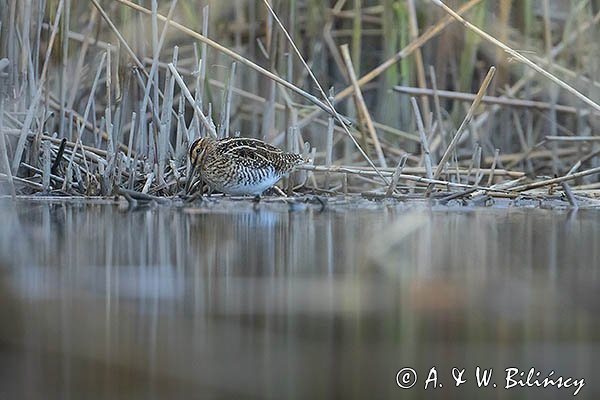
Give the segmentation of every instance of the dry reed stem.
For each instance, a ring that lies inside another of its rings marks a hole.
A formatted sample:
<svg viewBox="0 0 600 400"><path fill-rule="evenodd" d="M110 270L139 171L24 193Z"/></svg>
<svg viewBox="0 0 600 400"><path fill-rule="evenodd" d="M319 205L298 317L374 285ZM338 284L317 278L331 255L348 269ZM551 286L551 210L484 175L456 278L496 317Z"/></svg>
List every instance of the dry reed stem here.
<svg viewBox="0 0 600 400"><path fill-rule="evenodd" d="M44 86L51 57L54 42L58 32L58 26L62 13L64 4L64 0L60 0L56 13L55 20L51 30L51 35L48 44L48 51L38 81L38 88L26 116L18 141L12 164L12 174L16 175L25 146L26 139L31 125L35 116L35 112L41 97Z"/></svg>
<svg viewBox="0 0 600 400"><path fill-rule="evenodd" d="M208 47L206 43L202 42L201 49L199 64L199 74L197 75L196 94L196 102L197 100L202 107L202 102L204 95L204 87L206 79L206 71L207 59ZM202 34L206 37L208 37L209 5L207 5L202 8Z"/></svg>
<svg viewBox="0 0 600 400"><path fill-rule="evenodd" d="M392 196L395 191L400 177L406 164L407 158L408 160L408 156L409 155L405 154L400 159L394 172L392 176L391 182L386 192L386 196Z"/></svg>
<svg viewBox="0 0 600 400"><path fill-rule="evenodd" d="M84 30L84 34L82 36L82 45L77 62L73 79L72 84L72 89L67 101L65 108L65 110L72 109L78 89L82 71L84 66L85 57L87 53L88 49L90 45L90 38L93 32L93 28L95 24L97 19L98 13L97 9L94 8L89 19L88 24ZM69 34L64 36L69 37Z"/></svg>
<svg viewBox="0 0 600 400"><path fill-rule="evenodd" d="M329 116L327 126L326 140L325 151L325 166L329 167L332 163L333 159L333 141L335 122L333 117ZM327 190L329 189L329 182L330 174L326 173L324 184L324 189ZM333 87L330 90L330 101L333 101L334 94L333 93ZM339 0L344 1L346 0Z"/></svg>
<svg viewBox="0 0 600 400"><path fill-rule="evenodd" d="M501 192L507 192L507 190L496 188L491 188L473 185L427 178L419 176L404 174L398 174L399 179L402 179L414 182L421 183L428 185L440 185L461 188L473 188L484 191ZM360 169L354 167L340 166L334 166L328 167L317 165L303 165L296 168L298 169L316 172L343 173L366 177L379 177L375 171ZM387 177L392 177L395 172L381 171L379 172ZM389 182L379 184L381 184L389 187ZM373 184L378 182L372 181Z"/></svg>
<svg viewBox="0 0 600 400"><path fill-rule="evenodd" d="M437 127L440 133L441 140L438 142L447 147L447 134L442 116L441 109L441 105L440 101L439 90L437 86L437 81L434 68L433 66L430 66L430 78L432 86L432 90L434 99L434 112L435 118L437 122ZM438 147L434 146L434 150Z"/></svg>
<svg viewBox="0 0 600 400"><path fill-rule="evenodd" d="M40 191L43 191L44 189L43 185L36 182L33 182L27 179L22 178L15 176L11 177L15 183L19 183L33 188ZM8 175L3 173L0 173L0 178L9 179Z"/></svg>
<svg viewBox="0 0 600 400"><path fill-rule="evenodd" d="M422 117L416 99L412 96L411 102L415 116L418 131L420 136L422 152L422 156L424 161L428 179L433 179L432 169L432 165L430 151L428 142L423 123Z"/></svg>
<svg viewBox="0 0 600 400"><path fill-rule="evenodd" d="M138 58L135 53L127 43L126 41L112 21L108 15L100 5L97 0L90 0L105 21L109 26L113 32L117 37L119 41L125 48L127 52L138 67L145 73L146 73L143 65Z"/></svg>
<svg viewBox="0 0 600 400"><path fill-rule="evenodd" d="M411 54L431 39L436 36L453 21L452 17L448 16L443 18L435 25L427 29L424 33L414 40L393 56L386 60L366 74L357 80L360 87L365 85L379 76L396 63ZM353 86L349 85L336 95L334 104L345 99L354 92ZM459 8L456 12L460 15L466 12L483 0L471 0ZM320 110L316 110L302 119L298 124L300 128L305 126L320 114Z"/></svg>
<svg viewBox="0 0 600 400"><path fill-rule="evenodd" d="M221 123L223 127L222 136L226 137L230 137L230 116L231 112L232 92L234 84L236 69L236 63L232 62L228 81L226 85L226 90L224 98L225 110Z"/></svg>
<svg viewBox="0 0 600 400"><path fill-rule="evenodd" d="M339 72L343 75L345 79L348 79L347 71L344 65L341 55L335 42L332 35L332 31L334 19L330 18L326 23L323 32L323 37L334 60L338 68ZM338 0L331 9L332 15L334 15L341 10L344 6L347 0Z"/></svg>
<svg viewBox="0 0 600 400"><path fill-rule="evenodd" d="M566 181L564 181L560 183L570 204L573 208L574 209L578 209L579 207L576 199L569 185Z"/></svg>
<svg viewBox="0 0 600 400"><path fill-rule="evenodd" d="M283 25L267 0L262 0L265 6L273 17L286 37L286 38L296 54L301 61L305 69L318 88L321 95L330 109L330 111L335 118L340 124L356 148L374 170L383 180L387 182L386 178L382 175L378 173L378 169L373 162L351 134L347 125L335 108L333 103L332 103L312 71L304 59L298 48L292 39L287 30ZM382 165L386 166L384 156L380 155L383 160ZM377 141L376 134L374 141Z"/></svg>
<svg viewBox="0 0 600 400"><path fill-rule="evenodd" d="M381 146L380 142L374 127L372 119L365 102L359 85L358 84L348 47L345 43L340 48L343 59L344 59L347 72L355 92L355 96L358 110L366 122L367 129L372 140L379 160L380 166L386 168L387 164Z"/></svg>
<svg viewBox="0 0 600 400"><path fill-rule="evenodd" d="M544 136L544 140L549 141L575 142L589 142L600 141L600 136Z"/></svg>
<svg viewBox="0 0 600 400"><path fill-rule="evenodd" d="M499 149L495 149L493 161L491 166L489 175L488 176L487 186L491 186L493 182L494 177L496 173L496 166L498 161L499 153Z"/></svg>
<svg viewBox="0 0 600 400"><path fill-rule="evenodd" d="M512 57L533 69L556 84L584 102L597 111L600 111L600 105L595 102L574 88L558 78L535 63L492 36L477 27L466 20L456 12L454 11L440 0L430 0L431 2L440 7L455 19L460 22L467 28L486 40L501 48Z"/></svg>
<svg viewBox="0 0 600 400"><path fill-rule="evenodd" d="M517 192L521 192L525 191L539 188L543 187L576 179L582 177L600 173L600 167L596 167L583 171L551 179L544 180L523 185L512 188L511 190Z"/></svg>
<svg viewBox="0 0 600 400"><path fill-rule="evenodd" d="M301 89L295 85L278 76L264 68L244 57L224 46L185 26L174 21L167 21L166 17L157 13L157 18L162 21L167 23L174 28L190 36L227 55L237 61L251 68L272 80L286 87L328 113L335 113L324 103L314 96ZM146 14L151 15L153 12L128 0L115 0L131 8Z"/></svg>
<svg viewBox="0 0 600 400"><path fill-rule="evenodd" d="M526 174L520 171L515 171L497 168L493 170L490 168L481 168L480 171L483 175L489 175L493 172L494 176L502 177L519 178L524 177ZM411 167L405 166L403 170L405 172L408 174L419 175L427 175L426 167ZM360 166L345 166L348 168L352 168L358 170L370 170L370 167ZM381 171L389 173L393 173L396 167L390 167L386 168L380 168ZM458 172L465 175L468 171L468 169L459 167ZM403 154L408 157L408 160L410 160L410 154Z"/></svg>
<svg viewBox="0 0 600 400"><path fill-rule="evenodd" d="M582 110L576 107L558 104L554 105L545 102L530 100L508 98L503 96L501 97L485 95L481 100L483 103L521 108L531 108L539 110L547 110L554 109L558 112L563 112L573 114L578 114ZM425 95L464 101L474 101L476 94L445 90L426 89L405 86L394 86L393 90L404 94L413 95Z"/></svg>
<svg viewBox="0 0 600 400"><path fill-rule="evenodd" d="M16 196L16 192L12 172L10 166L5 138L5 134L3 130L4 108L4 99L0 93L0 162L6 174L12 198L14 199Z"/></svg>
<svg viewBox="0 0 600 400"><path fill-rule="evenodd" d="M13 175L12 194L42 189L58 193L107 194L121 186L153 195L169 196L180 192L183 184L187 183L185 145L203 128L210 132L215 129L211 108L215 103L210 91L201 88L207 80L198 78L211 62L207 57L208 40L202 41L202 63L196 48L193 58L188 57L191 48L185 45L181 62L177 66L177 47L175 47L171 63L160 62L159 57L166 31L174 26L171 20L175 2L173 0L159 39L158 21L163 17L158 15L158 1L153 1L149 14L152 21L152 57L140 58L150 73L135 68L131 77L121 74L123 65L118 45L128 52L127 43L120 38L114 48L107 43L97 42L90 38L91 21L81 26L83 35L67 31L58 38L60 43L48 47L48 36L57 35L57 23L63 28L76 20L70 18L70 0L61 0L63 9L62 18L41 24L43 13L39 19L39 31L46 29L43 44L32 42L25 28L12 47L21 58L20 64L0 59L0 79L9 78L17 93L24 93L23 98L10 103L10 111L0 115L0 140L7 136L5 155L14 157L13 143L30 141L31 145L27 153L21 152L19 170L30 175L26 180ZM294 133L307 118L327 128L326 145L317 153L313 147L313 159L323 160L325 166L309 166L301 168L313 172L308 174L312 184L306 188L321 191L323 181L327 190L329 174L336 174L333 189L327 193L334 193L338 190L364 192L365 185L373 185L380 194L400 198L394 192L400 179L415 183L411 187L420 191L427 189L427 194L436 185L462 189L457 193L438 193L433 197L441 201L464 198L476 192L485 193L481 198L522 196L521 191L549 187L553 199L558 199L562 193L554 186L560 184L569 203L576 208L583 200L580 195L594 196L597 184L589 184L590 179L583 179L577 189L587 189L574 193L568 181L599 173L597 167L599 151L596 144L599 139L594 133L596 108L584 110L556 103L556 92L550 93L551 102L521 100L443 91L438 89L433 69L430 68L433 90L397 87L398 91L409 92L418 96L433 96L435 107L433 120L429 114L422 116L432 121L430 130L422 126L423 118L417 116L417 135L371 121L367 144L380 148L384 162L395 162L396 168L378 168L375 172L360 156L342 136L333 136L341 131L355 139L359 136L356 131L350 132L345 125L347 119L340 116L333 106L340 94L319 99L332 117L327 120L310 117L323 110L296 104L288 86L280 83L279 89L283 96L279 104L274 97L267 99L232 86L233 69L229 79L224 82L210 80L211 87L217 86L223 89L219 121L219 136L224 135L230 114L245 123L246 117L256 113L256 104L240 103L238 109L232 110L231 95L235 93L264 105L274 113L285 112L285 120L276 114L276 121L283 121ZM287 76L280 75L288 82L296 82L297 87L314 84L320 86L314 75L322 72L319 55L313 60L304 59L267 1L263 0L270 10L271 23L277 21L287 38L288 45L276 29L269 48L272 65L270 71L286 70ZM446 144L443 128L453 122L444 118L440 99L445 97L474 102L453 139L454 143ZM505 90L508 96L530 95L546 88L530 78L538 71L530 69L520 81ZM359 8L361 12L352 11L339 14L338 18L361 18L362 22L381 24L383 8ZM94 45L93 51L106 47L107 68L100 66L93 83L86 75L94 71L82 65L83 59L98 59L87 49ZM564 33L562 42L553 49L550 43L548 1L545 1L546 52L551 62L557 49L581 34L578 28L577 35ZM359 79L353 76L350 94L365 95L372 90L379 92L385 88L377 84L364 85L364 79L378 68ZM292 47L306 67L298 80L294 79L290 54L280 54ZM523 172L509 169L523 162L529 176L557 176L559 171L569 171L558 178L528 182ZM82 75L83 88L66 89L64 84L67 71ZM143 92L148 105L139 111L139 103L131 103L131 86L138 93ZM48 67L51 48L60 50L62 45L62 53L53 57L52 69L38 67L39 54L45 54L44 67ZM464 132L472 126L473 138L478 144L469 157ZM189 129L183 116L187 101L191 104L195 114ZM495 104L475 118L473 114L477 102ZM414 149L416 140L422 145L421 159L404 151ZM453 165L450 177L436 180L431 170L441 174L448 170L449 163ZM185 85L182 76L194 73L195 87ZM427 156L437 158L450 153L450 157L434 166L432 161L427 162ZM363 99L357 108L366 116L371 116ZM83 145L82 137L89 132L91 141L96 147ZM203 122L196 109L203 110L203 98L208 112ZM67 69L64 62L68 54L77 64ZM345 166L335 166L334 156L343 156ZM443 25L438 23L413 43L423 38ZM544 190L523 195L544 198ZM101 136L107 140L107 150L100 150ZM176 94L172 90L176 80L183 90ZM47 79L39 79L32 71L39 71L47 75ZM111 17L115 23L110 29L120 36L116 29L119 19ZM78 47L67 43L70 38L83 43ZM28 81L19 81L16 71L28 77ZM499 106L507 106L506 115L494 114L499 110L504 113ZM203 36L207 38L208 26L205 22L202 27ZM317 46L327 46L327 40L317 39ZM128 133L128 146L118 142ZM449 14L439 21L455 21L454 17ZM424 167L407 167L407 160L412 166L425 161ZM500 156L498 148L514 152ZM9 180L12 170L7 174L1 174L2 180ZM242 74L249 72L254 79L260 75L246 69ZM405 53L410 46L405 46L395 57ZM100 70L106 74L105 80L98 79ZM176 116L175 129L170 121L172 114ZM20 65L19 72L5 67ZM549 111L548 116L540 115L536 110ZM491 129L498 129L501 134L494 137ZM316 172L324 174L318 182L315 178ZM20 18L27 22L28 14L27 10ZM383 34L381 28L371 30L379 35ZM141 22L143 13L133 13ZM105 84L96 96L96 86ZM49 118L48 107L57 116ZM341 128L333 123L341 117ZM335 154L334 150L341 150L346 145L344 153ZM345 0L337 0L335 7L342 5ZM48 130L54 135L57 129L58 137L49 137ZM503 139L506 128L513 130ZM329 17L328 21L333 29L334 19ZM485 153L493 153L493 157L481 157ZM561 115L559 120L555 113L566 113L572 115ZM256 38L256 27L249 36ZM479 186L486 175L486 186ZM77 57L73 57L76 49L82 53ZM121 194L135 200L129 192ZM555 73L555 66L550 64L549 70ZM297 123L298 115L306 117ZM501 182L501 177L514 180ZM588 207L592 204L587 202L580 207ZM122 5L130 0L118 0ZM569 18L577 18L578 14L571 14ZM40 47L46 48L46 53L40 52ZM576 172L585 165L587 170ZM339 30L331 34L331 38L335 37ZM132 110L143 112L137 116ZM204 17L206 21L208 14L205 8ZM236 46L241 44L236 35ZM370 33L363 29L362 36ZM351 65L353 59L345 57ZM128 82L120 81L124 75ZM492 165L488 170L480 167ZM352 177L349 189L348 176ZM0 163L6 164L0 155ZM82 116L71 108L81 111ZM259 89L255 83L252 90ZM294 139L303 140L293 134ZM419 107L413 107L416 114ZM34 107L30 102L36 100Z"/></svg>
<svg viewBox="0 0 600 400"><path fill-rule="evenodd" d="M414 59L417 76L417 83L419 87L426 88L427 86L425 70L421 48L417 47L414 52ZM418 38L419 29L414 0L407 0L407 4L409 19L409 31L410 39L414 41ZM428 96L421 96L421 105L423 109L423 114L426 118L425 125L429 131L431 126L430 115L430 106Z"/></svg>
<svg viewBox="0 0 600 400"><path fill-rule="evenodd" d="M202 122L207 130L213 138L217 138L217 134L215 129L213 125L204 114L192 96L190 92L182 78L172 63L169 63L168 66L171 72L175 78L183 93L185 97L193 108L195 113L199 116Z"/></svg>
<svg viewBox="0 0 600 400"><path fill-rule="evenodd" d="M451 141L441 159L433 176L435 180L439 178L452 153L456 147L465 129L471 121L475 111L479 105L494 75L496 69L492 66L484 79L480 88L463 121Z"/></svg>

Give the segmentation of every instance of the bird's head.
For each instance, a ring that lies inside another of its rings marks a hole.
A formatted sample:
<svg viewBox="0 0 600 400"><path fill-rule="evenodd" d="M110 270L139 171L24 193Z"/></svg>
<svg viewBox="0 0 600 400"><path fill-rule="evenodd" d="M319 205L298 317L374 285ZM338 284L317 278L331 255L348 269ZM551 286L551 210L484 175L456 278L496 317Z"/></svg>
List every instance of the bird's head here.
<svg viewBox="0 0 600 400"><path fill-rule="evenodd" d="M188 193L198 180L197 176L199 171L205 155L208 150L215 142L212 138L205 137L197 139L193 142L189 149L189 155L191 167L191 170L188 175L188 181L186 187L185 192Z"/></svg>
<svg viewBox="0 0 600 400"><path fill-rule="evenodd" d="M193 167L199 167L207 150L212 144L214 141L213 139L206 137L200 138L194 141L190 147L189 152L190 162Z"/></svg>

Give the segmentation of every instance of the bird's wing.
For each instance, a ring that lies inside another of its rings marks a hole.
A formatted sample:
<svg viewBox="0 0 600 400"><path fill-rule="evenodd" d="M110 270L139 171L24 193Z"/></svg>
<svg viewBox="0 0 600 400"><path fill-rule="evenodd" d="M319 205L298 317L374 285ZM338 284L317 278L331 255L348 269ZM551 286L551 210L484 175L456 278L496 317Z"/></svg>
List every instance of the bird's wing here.
<svg viewBox="0 0 600 400"><path fill-rule="evenodd" d="M219 142L220 152L225 156L237 159L238 162L255 169L272 169L282 174L290 171L293 166L300 163L301 156L291 153L287 153L280 149L257 139L241 138L233 138L223 140Z"/></svg>
<svg viewBox="0 0 600 400"><path fill-rule="evenodd" d="M230 138L219 141L219 146L223 146L223 148L230 149L234 149L238 147L247 148L252 148L259 152L268 153L283 153L283 150L257 139L249 138Z"/></svg>
<svg viewBox="0 0 600 400"><path fill-rule="evenodd" d="M274 166L272 157L268 157L268 153L257 150L257 148L252 146L237 145L237 146L228 149L223 154L224 156L236 159L238 163L253 169L266 169Z"/></svg>

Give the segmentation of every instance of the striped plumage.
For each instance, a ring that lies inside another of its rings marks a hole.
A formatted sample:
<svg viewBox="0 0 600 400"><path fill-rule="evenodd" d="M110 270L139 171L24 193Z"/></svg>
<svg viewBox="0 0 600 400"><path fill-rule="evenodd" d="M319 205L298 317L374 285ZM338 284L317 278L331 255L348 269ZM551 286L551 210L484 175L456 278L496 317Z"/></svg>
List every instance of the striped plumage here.
<svg viewBox="0 0 600 400"><path fill-rule="evenodd" d="M227 138L219 140L207 137L196 140L191 146L189 153L191 163L194 170L199 172L203 180L213 188L226 194L239 195L260 195L267 189L273 186L277 181L291 172L296 166L305 163L300 155L286 152L278 148L257 139L243 138Z"/></svg>

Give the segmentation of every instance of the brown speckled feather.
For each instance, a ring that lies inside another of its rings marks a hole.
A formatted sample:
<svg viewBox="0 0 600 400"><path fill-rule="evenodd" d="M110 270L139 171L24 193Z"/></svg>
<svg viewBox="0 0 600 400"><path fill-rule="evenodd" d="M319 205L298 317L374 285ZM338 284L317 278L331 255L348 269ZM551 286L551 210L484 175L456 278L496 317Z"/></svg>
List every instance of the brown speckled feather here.
<svg viewBox="0 0 600 400"><path fill-rule="evenodd" d="M257 139L241 138L228 138L220 140L216 140L209 138L202 138L195 141L190 148L190 159L193 166L198 168L203 179L214 188L225 193L234 194L245 194L260 195L263 191L272 186L282 177L288 174L298 165L302 164L304 161L300 155L286 152L278 148Z"/></svg>

